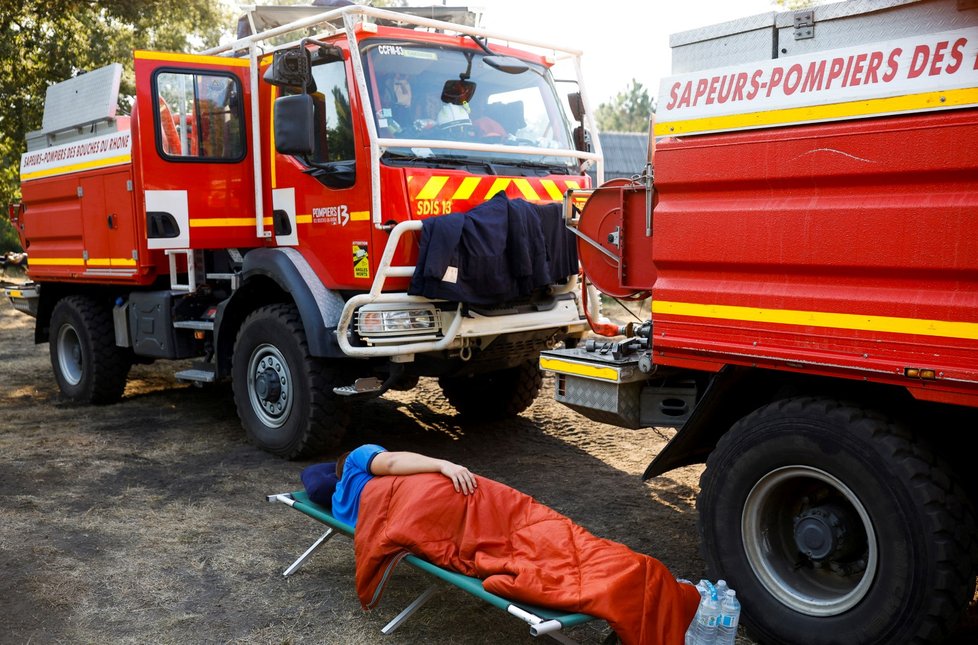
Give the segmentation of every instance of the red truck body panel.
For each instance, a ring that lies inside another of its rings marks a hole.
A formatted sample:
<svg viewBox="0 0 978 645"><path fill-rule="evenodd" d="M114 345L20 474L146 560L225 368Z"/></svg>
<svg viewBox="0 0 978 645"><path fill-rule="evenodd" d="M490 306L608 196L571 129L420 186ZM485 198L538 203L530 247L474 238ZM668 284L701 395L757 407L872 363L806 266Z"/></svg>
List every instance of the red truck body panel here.
<svg viewBox="0 0 978 645"><path fill-rule="evenodd" d="M630 284L653 291L654 355L657 363L683 365L689 362L755 364L896 383L910 387L918 397L978 404L978 236L974 235L978 192L978 110L969 110L704 136L660 143L656 154L657 203L654 211L651 261L630 264ZM934 370L933 381L907 376L909 370ZM639 231L630 230L628 240L641 246Z"/></svg>

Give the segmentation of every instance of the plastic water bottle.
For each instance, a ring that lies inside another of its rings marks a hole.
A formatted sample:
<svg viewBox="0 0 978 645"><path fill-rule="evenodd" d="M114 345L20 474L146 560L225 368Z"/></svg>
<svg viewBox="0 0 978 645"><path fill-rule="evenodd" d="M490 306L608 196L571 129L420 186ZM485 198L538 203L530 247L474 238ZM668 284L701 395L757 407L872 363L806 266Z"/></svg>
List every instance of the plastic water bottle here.
<svg viewBox="0 0 978 645"><path fill-rule="evenodd" d="M685 645L697 645L695 641L695 631L697 623L701 614L702 605L707 593L705 585L703 585L702 582L696 584L695 586L700 596L700 601L695 615L687 629L685 636Z"/></svg>
<svg viewBox="0 0 978 645"><path fill-rule="evenodd" d="M720 608L717 600L715 587L707 582L707 592L702 600L693 624L693 645L716 645Z"/></svg>
<svg viewBox="0 0 978 645"><path fill-rule="evenodd" d="M715 645L734 645L741 611L741 605L736 596L736 591L728 589L719 606L720 614Z"/></svg>
<svg viewBox="0 0 978 645"><path fill-rule="evenodd" d="M727 583L724 579L718 579L715 586L717 593L718 601L722 601L729 587Z"/></svg>

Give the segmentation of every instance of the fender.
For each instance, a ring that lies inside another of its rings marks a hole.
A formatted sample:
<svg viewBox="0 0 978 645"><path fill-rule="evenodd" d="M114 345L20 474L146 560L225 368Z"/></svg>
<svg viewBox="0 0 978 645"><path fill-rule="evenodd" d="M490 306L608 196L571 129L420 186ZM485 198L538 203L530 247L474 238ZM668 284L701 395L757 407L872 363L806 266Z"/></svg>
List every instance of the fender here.
<svg viewBox="0 0 978 645"><path fill-rule="evenodd" d="M270 279L284 292L289 294L297 306L306 336L310 352L313 356L334 358L344 356L335 339L335 332L344 304L343 298L336 292L327 288L318 277L303 256L296 250L289 248L260 248L248 252L244 258L242 268L242 286L227 300L221 303L215 322L215 344L220 344L219 335L225 316L231 312L240 309L237 305L248 298L249 291L246 287L249 281L261 276ZM235 334L240 319L233 315L229 317L237 322L232 325Z"/></svg>
<svg viewBox="0 0 978 645"><path fill-rule="evenodd" d="M683 466L704 463L722 435L740 419L758 408L777 399L796 395L800 392L814 393L820 396L838 398L869 406L877 405L904 410L902 414L909 415L913 399L905 388L868 383L839 382L834 379L818 376L727 364L712 376L690 417L649 465L643 475L643 481Z"/></svg>
<svg viewBox="0 0 978 645"><path fill-rule="evenodd" d="M776 376L765 371L747 367L727 365L714 374L690 417L649 465L642 477L644 481L686 465L704 463L722 434L738 420L770 399L771 393L775 388Z"/></svg>

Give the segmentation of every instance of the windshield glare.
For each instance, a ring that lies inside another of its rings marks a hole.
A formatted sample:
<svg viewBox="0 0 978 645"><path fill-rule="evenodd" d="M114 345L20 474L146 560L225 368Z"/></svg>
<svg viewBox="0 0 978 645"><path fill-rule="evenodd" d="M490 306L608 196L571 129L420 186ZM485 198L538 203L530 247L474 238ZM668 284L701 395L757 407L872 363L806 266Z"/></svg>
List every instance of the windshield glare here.
<svg viewBox="0 0 978 645"><path fill-rule="evenodd" d="M528 63L529 70L520 74L508 74L491 67L484 62L482 53L476 51L401 43L374 45L365 53L369 91L379 137L386 138L444 140L546 148L572 148L566 119L544 66ZM570 169L576 163L572 158L442 149L434 148L388 148L389 156L455 158L469 162L537 164ZM469 101L444 102L443 91L446 81L457 81L464 78L475 85Z"/></svg>

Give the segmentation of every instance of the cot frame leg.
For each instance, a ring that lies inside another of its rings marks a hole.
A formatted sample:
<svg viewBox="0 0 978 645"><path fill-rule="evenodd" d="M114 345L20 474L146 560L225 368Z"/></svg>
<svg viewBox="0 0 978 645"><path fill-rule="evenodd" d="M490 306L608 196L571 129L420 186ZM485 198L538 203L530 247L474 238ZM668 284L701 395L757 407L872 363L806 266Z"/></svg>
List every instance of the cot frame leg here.
<svg viewBox="0 0 978 645"><path fill-rule="evenodd" d="M508 605L507 612L527 622L530 626L530 632L531 636L536 637L546 635L565 645L577 645L579 642L571 638L560 631L563 626L557 619L545 619L538 616L515 605Z"/></svg>
<svg viewBox="0 0 978 645"><path fill-rule="evenodd" d="M438 584L429 587L422 593L387 624L382 628L381 632L386 635L392 633L426 603L440 589Z"/></svg>
<svg viewBox="0 0 978 645"><path fill-rule="evenodd" d="M287 577L299 568L312 554L316 550L335 535L336 531L332 528L328 528L325 533L321 536L283 572L283 576Z"/></svg>

